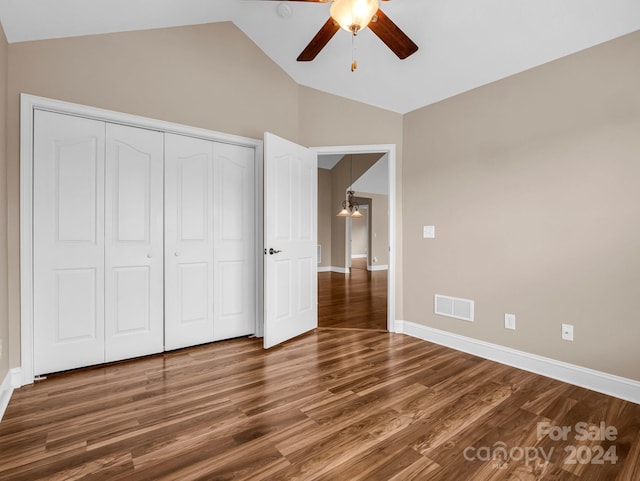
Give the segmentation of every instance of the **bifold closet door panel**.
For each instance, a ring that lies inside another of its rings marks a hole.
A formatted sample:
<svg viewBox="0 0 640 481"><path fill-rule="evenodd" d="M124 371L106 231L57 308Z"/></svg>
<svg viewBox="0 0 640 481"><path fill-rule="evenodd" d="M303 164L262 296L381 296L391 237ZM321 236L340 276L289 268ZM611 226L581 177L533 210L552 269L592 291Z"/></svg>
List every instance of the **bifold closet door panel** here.
<svg viewBox="0 0 640 481"><path fill-rule="evenodd" d="M36 375L101 363L105 361L104 342L104 215L105 123L98 121L37 110L34 114L33 193L34 325L34 371Z"/></svg>
<svg viewBox="0 0 640 481"><path fill-rule="evenodd" d="M105 245L105 356L107 362L162 352L164 347L163 297L163 175L164 138L161 132L114 124L106 124Z"/></svg>
<svg viewBox="0 0 640 481"><path fill-rule="evenodd" d="M213 341L213 270L214 257L213 216L213 143L209 141L172 134L165 134L165 349L174 349Z"/></svg>
<svg viewBox="0 0 640 481"><path fill-rule="evenodd" d="M215 238L214 253L214 340L226 339L255 333L256 315L256 227L255 204L255 149L247 147L220 143L214 143L214 234Z"/></svg>

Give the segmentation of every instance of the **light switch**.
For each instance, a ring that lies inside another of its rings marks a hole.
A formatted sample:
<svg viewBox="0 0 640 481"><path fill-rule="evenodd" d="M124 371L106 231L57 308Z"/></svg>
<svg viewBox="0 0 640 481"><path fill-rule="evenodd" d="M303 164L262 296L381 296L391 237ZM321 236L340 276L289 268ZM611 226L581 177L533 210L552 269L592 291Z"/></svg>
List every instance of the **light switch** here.
<svg viewBox="0 0 640 481"><path fill-rule="evenodd" d="M423 226L423 238L435 238L435 226Z"/></svg>
<svg viewBox="0 0 640 481"><path fill-rule="evenodd" d="M568 341L573 341L574 339L574 326L569 324L562 324L562 339Z"/></svg>
<svg viewBox="0 0 640 481"><path fill-rule="evenodd" d="M516 328L516 316L513 314L505 313L504 316L504 325L505 329L515 330Z"/></svg>

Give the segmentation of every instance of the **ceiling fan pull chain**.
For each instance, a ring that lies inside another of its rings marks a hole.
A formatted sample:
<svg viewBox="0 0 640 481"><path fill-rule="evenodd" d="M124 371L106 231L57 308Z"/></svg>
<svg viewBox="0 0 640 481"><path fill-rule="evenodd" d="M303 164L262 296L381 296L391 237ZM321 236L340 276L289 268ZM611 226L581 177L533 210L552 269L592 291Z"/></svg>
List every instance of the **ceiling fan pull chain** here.
<svg viewBox="0 0 640 481"><path fill-rule="evenodd" d="M357 68L357 62L355 58L356 54L356 50L355 43L356 34L354 32L352 35L352 57L351 72L354 72Z"/></svg>

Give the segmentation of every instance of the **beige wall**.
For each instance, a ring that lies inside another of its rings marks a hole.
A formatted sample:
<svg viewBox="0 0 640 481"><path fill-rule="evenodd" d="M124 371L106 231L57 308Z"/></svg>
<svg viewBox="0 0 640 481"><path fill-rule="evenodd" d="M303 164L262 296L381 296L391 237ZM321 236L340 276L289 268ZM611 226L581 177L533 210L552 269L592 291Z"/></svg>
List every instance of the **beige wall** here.
<svg viewBox="0 0 640 481"><path fill-rule="evenodd" d="M640 189L640 31L405 115L404 124L404 279L405 319L459 334L618 375L640 380ZM433 293L475 299L476 321L471 323L433 315ZM561 322L575 325L575 342L561 341ZM517 315L517 331L503 329L504 312ZM421 239L422 225L436 225L436 239Z"/></svg>
<svg viewBox="0 0 640 481"><path fill-rule="evenodd" d="M255 138L261 138L266 130L293 140L298 139L297 106L297 84L259 50L257 46L230 22L213 24L9 44L9 105L12 128L17 112L20 92L58 99Z"/></svg>
<svg viewBox="0 0 640 481"><path fill-rule="evenodd" d="M6 140L6 131L7 111L6 107L7 89L8 46L4 32L0 24L0 352L0 384L4 380L9 368L9 332L7 302L7 282L8 278L7 267L7 204L6 189L7 185L6 174L7 159Z"/></svg>
<svg viewBox="0 0 640 481"><path fill-rule="evenodd" d="M335 215L335 209L332 205L332 194L331 190L332 184L331 175L331 171L327 169L318 169L318 244L321 245L322 253L322 258L319 267L329 267L331 264L331 224L332 216Z"/></svg>
<svg viewBox="0 0 640 481"><path fill-rule="evenodd" d="M389 203L387 195L376 194L363 192L357 192L358 198L365 198L369 199L371 221L370 226L368 243L370 251L369 261L371 266L388 266L389 226Z"/></svg>

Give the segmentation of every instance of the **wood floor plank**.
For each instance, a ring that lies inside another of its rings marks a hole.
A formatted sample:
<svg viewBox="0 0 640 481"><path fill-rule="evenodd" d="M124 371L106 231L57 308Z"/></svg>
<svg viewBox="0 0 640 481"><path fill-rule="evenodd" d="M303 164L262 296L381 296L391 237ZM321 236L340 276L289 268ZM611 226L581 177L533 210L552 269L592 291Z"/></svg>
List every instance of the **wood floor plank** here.
<svg viewBox="0 0 640 481"><path fill-rule="evenodd" d="M318 325L322 328L351 328L360 329L387 330L387 271L367 271L367 259L353 259L349 274L330 272L318 273Z"/></svg>
<svg viewBox="0 0 640 481"><path fill-rule="evenodd" d="M37 384L16 390L0 426L0 480L22 481L55 480L113 481L254 480L481 481L540 480L577 481L640 481L640 406L399 334L361 330L332 331L319 329L268 351L263 350L259 340L248 338L230 340L145 358L50 376ZM561 441L538 433L538 425L574 428L578 422L616 427L616 440L577 442L572 435ZM496 447L553 451L547 464L531 464L522 459L468 459L469 449L475 454ZM574 445L593 450L615 446L618 458L616 463L568 465L566 447Z"/></svg>

